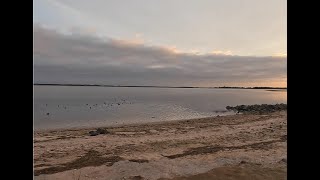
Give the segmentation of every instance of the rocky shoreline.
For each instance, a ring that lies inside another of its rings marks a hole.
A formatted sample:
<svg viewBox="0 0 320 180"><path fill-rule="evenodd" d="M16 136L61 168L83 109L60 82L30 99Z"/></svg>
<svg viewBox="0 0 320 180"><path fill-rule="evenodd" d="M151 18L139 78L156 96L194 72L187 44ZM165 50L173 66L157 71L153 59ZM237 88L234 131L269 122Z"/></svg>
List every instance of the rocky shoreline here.
<svg viewBox="0 0 320 180"><path fill-rule="evenodd" d="M270 113L278 111L286 111L287 109L287 104L280 103L282 104L269 105L271 104L266 104L256 105L258 104L252 105L240 105L232 107L233 106L227 106L226 108L227 110L231 110L238 113L249 114L261 114Z"/></svg>
<svg viewBox="0 0 320 180"><path fill-rule="evenodd" d="M280 103L282 104L276 104L272 105L270 104L266 104L256 105L258 104L252 105L238 105L233 107L231 106L226 106L226 109L230 111L233 111L238 113L247 114L264 114L271 113L279 111L286 111L287 109L287 104L286 104ZM100 134L106 134L110 133L109 131L104 128L97 128L96 130L92 131L89 132L89 135L92 136L96 136ZM219 118L219 115L218 116Z"/></svg>

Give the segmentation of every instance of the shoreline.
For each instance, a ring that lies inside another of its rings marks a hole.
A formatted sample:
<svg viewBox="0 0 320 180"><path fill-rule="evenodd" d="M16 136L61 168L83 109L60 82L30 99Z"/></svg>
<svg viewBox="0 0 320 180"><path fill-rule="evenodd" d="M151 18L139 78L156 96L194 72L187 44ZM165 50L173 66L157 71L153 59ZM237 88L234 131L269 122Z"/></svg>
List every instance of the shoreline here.
<svg viewBox="0 0 320 180"><path fill-rule="evenodd" d="M107 126L103 126L108 133L90 136L89 131L95 128L78 128L40 131L34 132L34 161L35 179L72 179L75 175L85 179L104 179L108 178L117 179L182 179L179 177L198 177L209 176L217 173L216 168L234 167L236 172L238 167L248 167L249 171L253 168L278 168L281 172L281 177L285 175L286 169L286 158L287 118L286 111L276 111L271 113L253 114L242 114L183 120L168 121ZM274 177L280 177L269 170L260 170Z"/></svg>
<svg viewBox="0 0 320 180"><path fill-rule="evenodd" d="M48 132L55 131L53 132L60 131L71 131L88 130L100 128L114 128L124 126L130 126L154 124L160 124L168 122L180 122L188 120L194 120L205 119L224 116L230 116L238 114L264 114L273 112L278 111L286 110L287 108L287 104L281 103L279 104L266 104L256 105L258 104L250 105L240 105L232 107L233 106L226 106L226 112L234 112L234 114L219 114L215 116L211 116L199 118L185 119L168 120L164 121L146 122L136 122L120 124L109 125L87 126L76 127L64 128L46 128L34 129L34 133Z"/></svg>
<svg viewBox="0 0 320 180"><path fill-rule="evenodd" d="M160 125L164 123L177 122L181 122L190 120L194 121L192 120L210 119L219 116L217 117L226 116L231 116L236 114L225 114L227 115L221 114L223 115L211 116L199 118L185 119L168 120L164 121L148 122L137 122L121 124L108 125L92 126L76 127L66 128L62 128L38 129L34 129L34 133L40 133L62 131L73 131L90 130L100 128L116 128L126 126L137 126L142 125L140 126L147 125Z"/></svg>

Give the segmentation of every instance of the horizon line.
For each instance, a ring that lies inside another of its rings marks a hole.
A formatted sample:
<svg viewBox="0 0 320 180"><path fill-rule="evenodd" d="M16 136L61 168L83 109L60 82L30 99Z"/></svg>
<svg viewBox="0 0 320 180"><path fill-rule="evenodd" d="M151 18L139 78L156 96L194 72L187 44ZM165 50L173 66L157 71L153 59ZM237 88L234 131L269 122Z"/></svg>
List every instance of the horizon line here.
<svg viewBox="0 0 320 180"><path fill-rule="evenodd" d="M89 86L108 87L146 87L165 88L225 88L244 89L287 89L287 87L279 87L261 86L255 86L251 87L239 86L217 86L213 87L197 86L166 86L148 85L115 85L97 84L79 84L61 83L35 83L32 85L42 85L61 86Z"/></svg>

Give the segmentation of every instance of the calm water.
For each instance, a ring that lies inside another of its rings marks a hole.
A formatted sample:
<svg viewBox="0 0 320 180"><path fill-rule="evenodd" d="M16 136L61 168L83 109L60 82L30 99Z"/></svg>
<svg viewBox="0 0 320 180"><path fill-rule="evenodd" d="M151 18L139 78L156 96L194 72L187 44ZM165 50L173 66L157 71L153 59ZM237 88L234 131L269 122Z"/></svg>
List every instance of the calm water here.
<svg viewBox="0 0 320 180"><path fill-rule="evenodd" d="M152 88L132 87L128 88L124 87L83 87L61 86L34 86L34 125L35 129L65 128L76 127L111 125L130 123L164 121L170 120L185 119L231 114L231 112L226 112L225 106L231 106L243 104L265 104L286 103L287 99L287 91L281 91L252 90L238 89L200 89L196 88L190 89L168 88Z"/></svg>

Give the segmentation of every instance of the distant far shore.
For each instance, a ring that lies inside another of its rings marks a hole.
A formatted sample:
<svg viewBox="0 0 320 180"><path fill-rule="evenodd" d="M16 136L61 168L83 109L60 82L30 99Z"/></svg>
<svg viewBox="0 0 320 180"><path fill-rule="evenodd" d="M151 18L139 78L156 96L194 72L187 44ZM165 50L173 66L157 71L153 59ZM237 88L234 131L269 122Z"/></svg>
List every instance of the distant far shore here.
<svg viewBox="0 0 320 180"><path fill-rule="evenodd" d="M88 86L105 87L142 87L159 88L211 88L228 89L285 89L286 91L287 87L231 87L227 86L219 87L205 87L187 86L153 86L135 85L108 85L90 84L62 84L44 83L35 83L32 85L41 86Z"/></svg>

